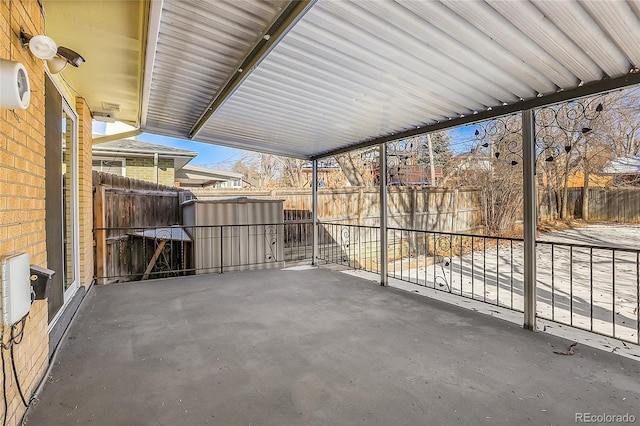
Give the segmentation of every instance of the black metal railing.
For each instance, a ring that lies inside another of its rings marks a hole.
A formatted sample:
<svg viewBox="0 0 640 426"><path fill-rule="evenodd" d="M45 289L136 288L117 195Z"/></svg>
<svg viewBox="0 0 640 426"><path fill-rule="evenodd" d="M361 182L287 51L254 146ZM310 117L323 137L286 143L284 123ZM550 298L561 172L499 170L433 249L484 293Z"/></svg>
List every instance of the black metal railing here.
<svg viewBox="0 0 640 426"><path fill-rule="evenodd" d="M517 266L523 263L521 252L516 249L522 244L518 239L454 233L447 233L389 228L388 233L389 255L389 277L461 296L518 311L523 311L522 268Z"/></svg>
<svg viewBox="0 0 640 426"><path fill-rule="evenodd" d="M380 227L354 225L335 223L323 223L319 224L318 239L318 260L326 262L348 266L355 269L378 273L380 272L380 258L379 254L380 234Z"/></svg>
<svg viewBox="0 0 640 426"><path fill-rule="evenodd" d="M539 317L640 345L640 250L628 248L619 248L557 242L537 241L537 313Z"/></svg>
<svg viewBox="0 0 640 426"><path fill-rule="evenodd" d="M537 268L537 317L640 345L640 250L543 241L537 241L536 258ZM388 277L450 293L496 306L522 312L524 308L524 252L522 239L466 234L387 228ZM380 228L376 227L333 223L320 223L319 260L380 273Z"/></svg>
<svg viewBox="0 0 640 426"><path fill-rule="evenodd" d="M200 273L219 273L234 270L280 267L297 262L310 262L313 249L313 224L307 219L285 223L250 225L101 228L95 229L96 243L96 275L100 282L128 281ZM537 317L640 345L640 250L545 241L537 241ZM516 311L524 311L524 266L523 239L467 234L388 228L386 241L388 254L387 265L388 277ZM335 264L379 274L381 270L380 259L380 227L331 222L318 224L317 261Z"/></svg>
<svg viewBox="0 0 640 426"><path fill-rule="evenodd" d="M285 262L292 263L311 259L313 226L310 221L298 221L290 223L239 225L99 228L94 229L96 241L96 278L102 283L141 280L199 273L221 273L226 271L263 268L268 267L283 267Z"/></svg>

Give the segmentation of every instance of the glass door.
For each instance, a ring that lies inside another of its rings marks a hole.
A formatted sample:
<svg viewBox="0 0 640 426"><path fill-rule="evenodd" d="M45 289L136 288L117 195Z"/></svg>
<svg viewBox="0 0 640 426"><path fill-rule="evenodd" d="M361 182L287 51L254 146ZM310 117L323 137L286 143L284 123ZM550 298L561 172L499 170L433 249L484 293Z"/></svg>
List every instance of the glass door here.
<svg viewBox="0 0 640 426"><path fill-rule="evenodd" d="M64 306L71 298L78 287L79 271L78 192L78 119L75 112L53 80L46 74L45 79L45 187L46 233L47 267L55 271L51 284L47 292L49 327L53 327L64 310Z"/></svg>
<svg viewBox="0 0 640 426"><path fill-rule="evenodd" d="M63 252L65 257L63 275L64 303L68 301L78 286L78 274L79 264L78 259L77 204L77 146L77 119L65 101L63 107L62 128L63 132L62 139L62 197L63 201L62 212L63 246Z"/></svg>

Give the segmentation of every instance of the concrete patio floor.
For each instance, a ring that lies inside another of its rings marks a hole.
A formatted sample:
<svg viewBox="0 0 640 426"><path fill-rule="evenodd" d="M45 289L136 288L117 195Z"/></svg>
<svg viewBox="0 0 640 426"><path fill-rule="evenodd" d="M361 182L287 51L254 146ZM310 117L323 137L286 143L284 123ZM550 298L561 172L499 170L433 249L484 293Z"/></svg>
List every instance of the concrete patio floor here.
<svg viewBox="0 0 640 426"><path fill-rule="evenodd" d="M41 395L27 415L28 426L81 424L108 425L358 425L518 424L549 425L575 424L576 413L618 415L631 414L640 422L640 362L579 345L574 356L556 355L554 351L566 350L571 342L543 333L530 333L508 322L394 288L383 288L358 277L324 269L239 272L95 287L87 297L65 340Z"/></svg>

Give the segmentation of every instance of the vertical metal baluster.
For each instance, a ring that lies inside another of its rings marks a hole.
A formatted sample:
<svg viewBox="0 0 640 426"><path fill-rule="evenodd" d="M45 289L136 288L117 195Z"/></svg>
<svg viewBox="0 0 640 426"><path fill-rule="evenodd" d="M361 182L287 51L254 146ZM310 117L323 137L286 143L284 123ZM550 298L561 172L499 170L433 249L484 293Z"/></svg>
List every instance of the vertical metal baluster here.
<svg viewBox="0 0 640 426"><path fill-rule="evenodd" d="M590 330L593 331L593 249L594 248L590 247L589 261L590 267Z"/></svg>
<svg viewBox="0 0 640 426"><path fill-rule="evenodd" d="M463 238L464 237L460 236L460 244L459 257L460 277L460 294L462 297L463 293L463 263L462 265L463 257Z"/></svg>
<svg viewBox="0 0 640 426"><path fill-rule="evenodd" d="M403 248L403 243L404 231L403 229L400 233L400 278L402 281L403 277L403 265L404 261Z"/></svg>
<svg viewBox="0 0 640 426"><path fill-rule="evenodd" d="M182 273L182 275L185 275L186 273L186 266L184 253L184 247L185 243L184 241L180 241L180 255L181 263L182 263L179 267Z"/></svg>
<svg viewBox="0 0 640 426"><path fill-rule="evenodd" d="M552 242L551 247L551 319L555 321L555 263L555 259L554 252L555 246Z"/></svg>
<svg viewBox="0 0 640 426"><path fill-rule="evenodd" d="M513 263L513 240L510 240L510 309L514 309L513 300L513 268L514 270Z"/></svg>
<svg viewBox="0 0 640 426"><path fill-rule="evenodd" d="M496 306L499 306L499 294L500 290L499 285L499 249L500 247L498 238L496 238Z"/></svg>
<svg viewBox="0 0 640 426"><path fill-rule="evenodd" d="M471 298L474 299L475 297L475 267L474 263L475 244L474 238L472 235L471 240Z"/></svg>
<svg viewBox="0 0 640 426"><path fill-rule="evenodd" d="M328 237L329 241L329 245L327 248L328 253L327 254L327 259L328 257L330 263L334 263L333 260L333 246L335 242L333 236L335 231L334 230L334 224L329 224L328 226L330 230L329 236Z"/></svg>
<svg viewBox="0 0 640 426"><path fill-rule="evenodd" d="M396 257L396 250L397 246L396 241L396 233L395 231L391 231L393 232L393 254L394 260L393 267L394 271L393 273L394 279L396 276L396 263L397 263L395 259Z"/></svg>
<svg viewBox="0 0 640 426"><path fill-rule="evenodd" d="M616 290L616 273L615 260L616 258L615 254L616 252L614 248L612 251L612 335L615 339L616 335L616 304L615 300Z"/></svg>
<svg viewBox="0 0 640 426"><path fill-rule="evenodd" d="M424 254L423 259L424 257L424 285L426 288L427 282L427 273L428 265L427 267L428 249L428 235L426 232L422 231Z"/></svg>
<svg viewBox="0 0 640 426"><path fill-rule="evenodd" d="M570 275L569 279L570 279L569 285L570 284L570 325L573 326L573 246L570 246L570 269L569 271Z"/></svg>
<svg viewBox="0 0 640 426"><path fill-rule="evenodd" d="M483 302L486 302L486 237L483 237Z"/></svg>
<svg viewBox="0 0 640 426"><path fill-rule="evenodd" d="M436 244L437 240L435 232L433 235L433 288L436 289L436 268L437 258L436 256L437 252L437 248Z"/></svg>
<svg viewBox="0 0 640 426"><path fill-rule="evenodd" d="M147 260L147 239L143 237L142 239L143 253L143 267L148 263ZM142 230L142 235L144 235L144 227Z"/></svg>
<svg viewBox="0 0 640 426"><path fill-rule="evenodd" d="M451 282L449 284L449 292L453 294L453 249L454 239L452 234L449 234L450 241L449 248L449 278Z"/></svg>
<svg viewBox="0 0 640 426"><path fill-rule="evenodd" d="M219 227L220 231L220 273L223 273L223 258L224 260L223 251L223 227L221 226Z"/></svg>
<svg viewBox="0 0 640 426"><path fill-rule="evenodd" d="M352 257L352 251L353 245L352 238L353 226L349 224L348 229L348 256L347 263L348 261L348 266L352 267L353 266Z"/></svg>
<svg viewBox="0 0 640 426"><path fill-rule="evenodd" d="M330 251L330 255L331 263L336 263L334 254L335 252L335 244L337 244L337 234L335 234L335 230L337 227L337 225L331 224L332 234L330 235L336 235L336 238L331 238L334 240L331 244Z"/></svg>
<svg viewBox="0 0 640 426"><path fill-rule="evenodd" d="M636 330L637 344L640 344L640 254L638 251L636 254L636 324Z"/></svg>
<svg viewBox="0 0 640 426"><path fill-rule="evenodd" d="M408 282L411 282L411 239L412 231L408 230L407 233L408 247L408 251L407 255L408 259Z"/></svg>

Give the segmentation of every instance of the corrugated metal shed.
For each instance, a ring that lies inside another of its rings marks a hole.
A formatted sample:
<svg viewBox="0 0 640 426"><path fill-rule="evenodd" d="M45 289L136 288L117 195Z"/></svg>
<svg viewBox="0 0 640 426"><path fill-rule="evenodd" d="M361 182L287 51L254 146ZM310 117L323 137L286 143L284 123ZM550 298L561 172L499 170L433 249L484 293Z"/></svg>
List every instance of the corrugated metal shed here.
<svg viewBox="0 0 640 426"><path fill-rule="evenodd" d="M194 263L197 273L207 273L215 271L244 270L272 267L282 267L284 263L284 219L283 200L275 200L253 199L245 197L237 197L218 200L190 200L183 203L183 224L192 236L194 243Z"/></svg>
<svg viewBox="0 0 640 426"><path fill-rule="evenodd" d="M523 0L519 1L432 1L384 0L366 1L318 0L286 28L286 33L254 69L242 69L243 79L214 109L208 120L196 131L195 140L306 158L350 146L436 127L497 113L509 106L527 106L526 99L540 103L556 100L558 92L578 94L640 82L636 69L640 64L640 1ZM156 16L157 48L147 78L146 108L143 114L143 130L187 138L212 102L255 46L261 41L289 3L253 1L232 2L213 0L194 2L166 0Z"/></svg>

